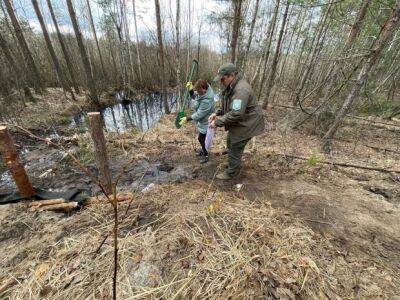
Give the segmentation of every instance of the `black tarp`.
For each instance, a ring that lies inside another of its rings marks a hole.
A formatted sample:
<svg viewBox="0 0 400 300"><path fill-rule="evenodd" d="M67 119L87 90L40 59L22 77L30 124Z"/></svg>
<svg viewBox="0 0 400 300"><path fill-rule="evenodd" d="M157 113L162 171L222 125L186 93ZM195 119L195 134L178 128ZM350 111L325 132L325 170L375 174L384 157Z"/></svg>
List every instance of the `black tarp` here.
<svg viewBox="0 0 400 300"><path fill-rule="evenodd" d="M78 189L71 189L67 191L62 191L58 192L43 190L45 189L35 188L35 194L28 198L21 196L19 192L5 193L0 193L0 205L4 204L15 203L22 201L29 200L38 200L57 199L62 198L69 202L71 201L78 202L80 207L89 196L90 198L90 193L88 190Z"/></svg>

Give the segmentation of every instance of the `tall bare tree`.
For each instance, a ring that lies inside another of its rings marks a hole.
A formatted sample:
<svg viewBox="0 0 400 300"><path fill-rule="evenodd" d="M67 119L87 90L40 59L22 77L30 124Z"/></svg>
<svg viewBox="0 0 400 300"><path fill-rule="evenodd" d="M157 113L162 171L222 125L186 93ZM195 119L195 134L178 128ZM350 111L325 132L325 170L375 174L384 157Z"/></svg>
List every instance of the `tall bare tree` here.
<svg viewBox="0 0 400 300"><path fill-rule="evenodd" d="M180 0L176 0L176 20L175 24L176 38L176 73L177 85L178 99L180 102L181 98L181 88L180 84L181 80L180 79L181 75L180 56L180 15L181 11L180 4Z"/></svg>
<svg viewBox="0 0 400 300"><path fill-rule="evenodd" d="M89 60L84 44L82 34L79 27L76 17L75 11L71 0L66 0L69 13L70 17L73 27L78 45L82 62L85 72L87 84L89 91L90 95L90 99L94 104L99 105L99 99L97 94L96 87L93 76Z"/></svg>
<svg viewBox="0 0 400 300"><path fill-rule="evenodd" d="M30 75L30 80L33 84L37 92L43 92L43 87L41 77L33 58L33 56L29 48L25 38L23 34L22 29L14 12L13 6L12 5L11 0L4 0L5 5L16 35L19 45L23 53L24 58Z"/></svg>
<svg viewBox="0 0 400 300"><path fill-rule="evenodd" d="M345 55L350 51L353 46L354 42L360 31L362 23L364 19L367 12L369 6L372 0L363 0L361 6L354 23L353 24L345 44L342 51L342 54ZM331 91L336 83L337 82L338 74L342 65L343 64L339 61L333 64L330 71L332 74L331 79L326 90L324 98L322 102L325 103L329 99Z"/></svg>
<svg viewBox="0 0 400 300"><path fill-rule="evenodd" d="M95 26L92 13L90 2L89 0L86 0L87 10L88 8L88 14L90 26L99 56L101 68L103 76L106 81L108 77L105 69L103 57L102 53L100 49L99 43Z"/></svg>
<svg viewBox="0 0 400 300"><path fill-rule="evenodd" d="M270 73L266 88L265 97L262 105L264 109L266 109L268 104L269 97L275 80L278 61L282 41L283 33L285 29L290 3L290 1L287 1L285 7L282 23L280 30L278 39L274 56L272 62ZM261 81L261 87L260 92L262 89L263 81L262 83ZM259 92L258 97L260 97L260 93Z"/></svg>
<svg viewBox="0 0 400 300"><path fill-rule="evenodd" d="M137 62L138 66L139 78L140 83L144 82L143 81L142 69L140 52L139 47L139 39L137 25L137 16L136 11L135 0L132 0L133 13L134 19L135 32L136 40L136 46Z"/></svg>
<svg viewBox="0 0 400 300"><path fill-rule="evenodd" d="M383 25L378 37L374 41L358 75L356 80L353 84L347 97L337 114L333 123L323 138L323 145L322 147L325 152L330 152L331 148L332 139L336 133L343 119L351 107L355 99L364 85L368 76L370 71L380 57L380 55L383 49L392 38L394 30L399 21L400 15L400 0L397 0L393 9L390 15Z"/></svg>
<svg viewBox="0 0 400 300"><path fill-rule="evenodd" d="M233 2L233 6L234 14L233 19L232 36L230 45L231 51L231 61L232 63L236 63L237 57L237 48L241 22L242 12L241 14L242 8L242 0L232 0Z"/></svg>
<svg viewBox="0 0 400 300"><path fill-rule="evenodd" d="M280 1L281 0L275 0L274 10L273 15L269 23L267 31L265 38L265 42L263 46L264 47L262 56L261 56L255 73L250 83L254 86L262 68L262 76L261 81L265 81L266 67L270 53L270 50L274 33L277 21L277 16L279 11ZM261 89L261 85L259 88Z"/></svg>
<svg viewBox="0 0 400 300"><path fill-rule="evenodd" d="M155 0L155 6L157 25L157 32L158 42L159 56L161 68L161 80L162 100L164 108L166 114L169 114L170 112L167 99L165 83L165 70L164 51L163 42L162 29L161 20L160 5L159 0Z"/></svg>
<svg viewBox="0 0 400 300"><path fill-rule="evenodd" d="M245 69L248 54L252 43L253 37L254 29L258 15L259 5L260 0L256 0L256 2L255 6L251 23L250 28L249 36L244 55L241 65L243 70Z"/></svg>
<svg viewBox="0 0 400 300"><path fill-rule="evenodd" d="M310 57L303 73L298 87L296 92L296 96L293 100L293 104L300 103L305 99L301 99L306 83L310 76L315 65L317 61L318 53L319 55L324 39L320 37L322 37L327 23L328 17L331 11L334 0L330 0L327 8L325 12L322 16L316 33L313 39L313 47L311 52Z"/></svg>
<svg viewBox="0 0 400 300"><path fill-rule="evenodd" d="M22 84L24 92L27 97L32 100L33 96L26 82L25 76L19 66L15 61L7 43L7 42L0 32L0 48L3 52L6 59L9 65L15 76L14 76L18 86L19 86L19 82L22 81Z"/></svg>
<svg viewBox="0 0 400 300"><path fill-rule="evenodd" d="M68 71L71 81L73 87L76 93L79 94L80 90L75 77L75 72L70 55L68 52L63 35L61 33L58 24L54 11L51 1L52 0L46 0L52 20L54 26L56 30L57 35L63 55Z"/></svg>
<svg viewBox="0 0 400 300"><path fill-rule="evenodd" d="M76 101L75 96L71 88L68 83L57 57L54 49L49 35L40 9L39 4L37 0L31 0L36 14L40 24L45 41L55 70L62 87L65 91L66 92L70 93L73 100Z"/></svg>

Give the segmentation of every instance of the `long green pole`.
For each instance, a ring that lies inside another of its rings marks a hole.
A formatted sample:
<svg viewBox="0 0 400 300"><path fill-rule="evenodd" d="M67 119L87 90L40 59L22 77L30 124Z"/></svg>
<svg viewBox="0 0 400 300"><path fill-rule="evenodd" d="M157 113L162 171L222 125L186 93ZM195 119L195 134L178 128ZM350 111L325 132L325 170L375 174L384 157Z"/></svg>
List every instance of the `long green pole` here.
<svg viewBox="0 0 400 300"><path fill-rule="evenodd" d="M187 105L190 95L189 96L189 92L186 87L185 90L183 97L183 102L179 101L179 111L175 120L175 124L176 128L180 128L182 126L180 125L179 124L180 120L185 116L184 110ZM194 73L198 66L198 61L195 59L194 59L191 64L190 72L189 73L187 78L187 82L191 82L193 78Z"/></svg>

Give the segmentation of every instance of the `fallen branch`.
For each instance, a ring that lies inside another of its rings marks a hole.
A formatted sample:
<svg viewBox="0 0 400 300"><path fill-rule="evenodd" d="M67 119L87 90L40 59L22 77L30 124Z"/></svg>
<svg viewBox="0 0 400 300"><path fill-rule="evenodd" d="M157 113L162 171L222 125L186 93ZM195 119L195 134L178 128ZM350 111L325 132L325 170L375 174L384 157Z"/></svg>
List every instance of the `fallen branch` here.
<svg viewBox="0 0 400 300"><path fill-rule="evenodd" d="M336 165L334 166L348 167L361 169L375 171L387 173L400 173L400 170L392 169L387 169L378 167L374 167L359 165L348 163L341 162L337 162L326 160L325 161L321 161L315 162L321 164ZM309 160L309 157L306 157L288 154L283 154L277 153L278 155L292 158L307 161Z"/></svg>
<svg viewBox="0 0 400 300"><path fill-rule="evenodd" d="M367 147L375 150L388 152L400 154L400 151L395 150L387 148L385 148L377 146L365 144L359 144L365 147ZM344 142L353 143L353 141L345 139L339 138L334 138L335 140Z"/></svg>
<svg viewBox="0 0 400 300"><path fill-rule="evenodd" d="M378 128L385 129L390 131L399 132L400 130L400 124L396 124L379 121L373 120L370 119L357 116L348 114L347 116L346 114L346 118L352 118L358 120L363 121ZM279 104L275 104L272 108L276 107L281 108L296 110L302 111L301 110L301 109L297 107L293 106L283 105ZM306 108L315 109L312 107L308 107ZM394 128L389 128L392 127Z"/></svg>
<svg viewBox="0 0 400 300"><path fill-rule="evenodd" d="M69 211L74 209L78 207L78 202L67 202L65 203L53 204L41 206L36 209L39 211Z"/></svg>
<svg viewBox="0 0 400 300"><path fill-rule="evenodd" d="M348 114L347 117L356 119L361 120L366 122L370 122L375 124L384 125L386 125L385 126L381 128L387 128L386 126L390 126L400 128L400 124L389 123L380 121L372 120L370 120L370 119Z"/></svg>

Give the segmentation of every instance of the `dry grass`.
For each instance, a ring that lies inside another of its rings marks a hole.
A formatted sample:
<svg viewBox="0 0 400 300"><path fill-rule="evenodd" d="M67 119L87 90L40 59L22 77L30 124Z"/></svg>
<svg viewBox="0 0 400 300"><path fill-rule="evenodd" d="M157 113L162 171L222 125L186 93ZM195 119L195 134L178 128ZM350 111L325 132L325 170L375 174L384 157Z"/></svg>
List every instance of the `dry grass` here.
<svg viewBox="0 0 400 300"><path fill-rule="evenodd" d="M138 195L127 217L123 218L127 202L120 205L121 219L119 238L119 267L118 294L120 299L167 298L253 298L266 297L289 298L300 297L304 298L345 297L354 297L353 283L357 282L357 274L352 274L352 265L344 260L329 240L317 235L297 220L272 207L266 202L251 203L238 192L219 192L203 181L198 180L178 185L159 186L143 194ZM103 235L111 229L112 221L108 204L88 208L75 216L58 221L54 226L45 225L44 229L30 237L30 250L26 257L17 264L4 269L3 281L16 280L3 296L12 299L47 298L52 299L94 299L111 297L112 258L113 252L111 240L101 248L100 253L95 254ZM376 283L371 291L367 285L359 291L358 297L384 296L383 291L390 291L391 277ZM31 215L25 215L26 226L34 226L35 222L46 222ZM54 232L62 235L55 238ZM63 233L68 227L70 232Z"/></svg>
<svg viewBox="0 0 400 300"><path fill-rule="evenodd" d="M387 269L371 261L362 253L348 257L345 251L331 235L324 236L315 232L298 219L280 209L272 208L265 197L252 202L240 192L220 189L209 180L195 179L181 184L159 185L145 193L136 194L131 208L125 218L125 213L128 203L120 203L118 299L153 299L198 298L221 299L229 298L332 299L346 298L375 299L392 299L400 286L400 279L393 266ZM113 249L111 239L96 253L102 239L112 228L112 213L107 203L103 205L92 206L65 218L49 214L31 215L21 205L17 220L13 211L5 219L6 228L15 228L21 221L28 228L4 247L4 254L1 258L0 285L0 297L12 299L111 299L112 287ZM192 156L191 150L195 145L195 137L192 126L174 130L171 117L162 120L154 129L134 135L127 133L118 136L118 143L114 143L122 155L142 157L160 157L165 152L174 153L176 160ZM266 161L265 155L279 149L306 152L317 144L313 138L303 144L289 143L298 133L275 132L271 134L268 145L261 142L251 162L259 166ZM219 134L216 141L216 149L224 147L223 135Z"/></svg>

